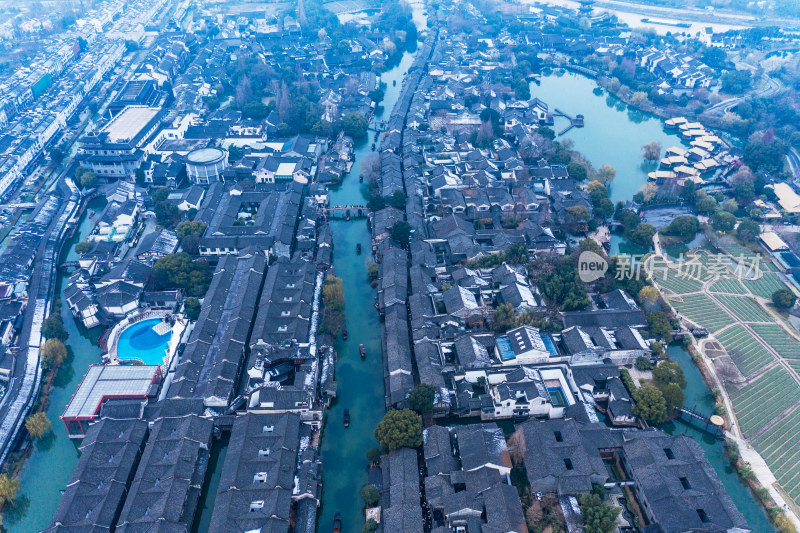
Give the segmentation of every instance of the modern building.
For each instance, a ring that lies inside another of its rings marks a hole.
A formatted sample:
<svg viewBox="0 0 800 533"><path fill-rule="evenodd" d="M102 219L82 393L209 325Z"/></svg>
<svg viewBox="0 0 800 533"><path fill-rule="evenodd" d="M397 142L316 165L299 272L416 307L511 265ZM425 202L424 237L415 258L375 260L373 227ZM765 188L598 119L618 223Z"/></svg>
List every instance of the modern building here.
<svg viewBox="0 0 800 533"><path fill-rule="evenodd" d="M218 181L222 181L222 174L228 166L228 152L217 148L209 147L192 151L186 157L186 169L188 179L193 183L201 185L207 185Z"/></svg>
<svg viewBox="0 0 800 533"><path fill-rule="evenodd" d="M132 176L146 158L142 148L146 142L157 130L163 117L162 108L139 105L131 105L126 107L98 130L83 137L79 142L79 151L77 158L82 166L100 177L116 178Z"/></svg>

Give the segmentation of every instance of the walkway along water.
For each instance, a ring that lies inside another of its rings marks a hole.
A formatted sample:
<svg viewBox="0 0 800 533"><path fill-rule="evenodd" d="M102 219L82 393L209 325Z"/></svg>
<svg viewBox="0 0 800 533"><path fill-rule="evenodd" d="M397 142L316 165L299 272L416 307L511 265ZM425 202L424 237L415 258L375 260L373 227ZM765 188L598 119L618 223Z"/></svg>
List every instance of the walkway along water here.
<svg viewBox="0 0 800 533"><path fill-rule="evenodd" d="M40 530L48 526L61 499L61 491L69 481L79 456L78 442L68 438L65 427L59 418L90 364L100 363L101 350L97 345L97 340L102 332L101 327L88 330L75 322L62 293L68 278L63 272L59 271L56 286L60 298L61 316L69 336L67 341L68 357L54 381L46 414L52 424L53 432L35 444L35 449L27 460L20 474L21 488L19 505L4 515L4 525L10 533L28 533ZM90 201L85 209L78 227L73 237L65 242L61 255L61 261L71 261L78 258L73 249L75 244L86 238L93 228L94 221L89 220L88 214L92 209L100 213L106 202L105 198L100 197Z"/></svg>
<svg viewBox="0 0 800 533"><path fill-rule="evenodd" d="M660 119L630 108L612 95L595 93L596 81L574 73L544 76L540 85L531 83L531 96L542 99L552 109L557 108L570 115L584 114L586 127L571 130L563 137L574 140L574 149L586 157L596 169L608 163L617 169L617 175L611 186L611 197L614 202L629 200L647 181L647 174L653 168L643 161L641 146L653 140L660 142L663 148L681 145L681 139L676 135L666 132ZM664 429L670 433L682 433L692 436L699 442L726 489L754 532L775 532L764 510L754 499L749 489L741 482L724 457L722 443L711 436L681 421L667 423ZM670 360L677 362L683 370L687 381L684 406L707 415L712 414L714 406L710 391L689 354L680 345L671 345L669 349ZM629 243L619 235L612 234L611 253L645 253L649 250ZM557 119L556 128L560 126Z"/></svg>
<svg viewBox="0 0 800 533"><path fill-rule="evenodd" d="M338 340L336 346L338 357L335 370L338 389L336 402L327 411L322 437L321 451L323 470L323 489L321 514L318 524L318 532L332 531L334 513L341 513L344 531L359 531L364 521L363 506L359 491L367 482L366 450L378 446L372 432L385 413L383 361L379 315L374 306L376 291L369 284L367 266L372 260L369 253L355 254L356 244L360 244L364 251L371 250L371 236L366 219L346 221L337 219L330 221L334 244L333 264L336 276L342 278L345 297L347 340ZM364 205L368 198L368 184L359 182L360 165L369 154L373 154L370 147L374 133L370 133L370 139L360 142L355 151L355 160L350 174L346 176L341 186L329 190L329 205ZM415 53L405 52L397 67L381 75L381 79L386 85L383 109L377 112L374 119L379 120L389 115L397 99L406 73L413 61ZM343 426L343 413L347 408L352 416L349 428ZM358 347L363 343L367 353L365 360L360 359Z"/></svg>

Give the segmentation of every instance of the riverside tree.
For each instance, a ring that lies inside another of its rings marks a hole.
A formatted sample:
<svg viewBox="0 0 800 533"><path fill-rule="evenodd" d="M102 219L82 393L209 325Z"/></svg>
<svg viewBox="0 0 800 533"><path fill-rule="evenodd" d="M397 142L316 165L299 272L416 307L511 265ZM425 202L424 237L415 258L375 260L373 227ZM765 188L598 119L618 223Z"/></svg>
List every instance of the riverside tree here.
<svg viewBox="0 0 800 533"><path fill-rule="evenodd" d="M38 412L27 417L25 423L26 428L31 437L38 440L48 433L49 433L52 427L51 423L47 418L44 412Z"/></svg>
<svg viewBox="0 0 800 533"><path fill-rule="evenodd" d="M422 420L420 416L410 409L404 409L400 410L389 410L373 432L381 447L386 452L393 451L404 447L411 448L417 448L422 445Z"/></svg>
<svg viewBox="0 0 800 533"><path fill-rule="evenodd" d="M420 414L430 413L433 409L433 404L435 397L435 387L425 383L420 383L411 390L408 398L409 404L413 410Z"/></svg>

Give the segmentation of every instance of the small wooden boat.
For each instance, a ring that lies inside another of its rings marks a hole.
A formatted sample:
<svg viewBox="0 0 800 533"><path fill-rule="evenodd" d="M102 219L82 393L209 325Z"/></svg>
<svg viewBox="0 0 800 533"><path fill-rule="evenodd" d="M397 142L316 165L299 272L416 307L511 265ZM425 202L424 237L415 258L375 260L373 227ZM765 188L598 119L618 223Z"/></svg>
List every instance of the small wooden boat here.
<svg viewBox="0 0 800 533"><path fill-rule="evenodd" d="M371 148L373 152L374 151L376 150L376 146L375 143L373 143Z"/></svg>
<svg viewBox="0 0 800 533"><path fill-rule="evenodd" d="M356 249L357 254L360 254L362 250L361 245L362 244L358 243L357 242Z"/></svg>
<svg viewBox="0 0 800 533"><path fill-rule="evenodd" d="M337 512L334 517L333 526L333 533L341 533L342 529L342 525L341 514Z"/></svg>
<svg viewBox="0 0 800 533"><path fill-rule="evenodd" d="M394 81L393 79L393 86L396 86L396 80L397 82L396 78Z"/></svg>
<svg viewBox="0 0 800 533"><path fill-rule="evenodd" d="M366 350L364 344L361 344L360 343L359 348L360 355L362 359L365 358L366 354Z"/></svg>
<svg viewBox="0 0 800 533"><path fill-rule="evenodd" d="M362 182L363 182L363 175L359 175L359 181Z"/></svg>
<svg viewBox="0 0 800 533"><path fill-rule="evenodd" d="M343 327L342 335L342 339L345 340L346 340L348 335L346 327Z"/></svg>
<svg viewBox="0 0 800 533"><path fill-rule="evenodd" d="M344 412L344 416L343 420L345 429L346 428L348 428L350 424L350 416L349 409L345 409Z"/></svg>
<svg viewBox="0 0 800 533"><path fill-rule="evenodd" d="M349 210L346 214L346 221L350 221L350 213Z"/></svg>
<svg viewBox="0 0 800 533"><path fill-rule="evenodd" d="M93 210L92 209L89 213L89 218L93 218L95 216L96 212Z"/></svg>

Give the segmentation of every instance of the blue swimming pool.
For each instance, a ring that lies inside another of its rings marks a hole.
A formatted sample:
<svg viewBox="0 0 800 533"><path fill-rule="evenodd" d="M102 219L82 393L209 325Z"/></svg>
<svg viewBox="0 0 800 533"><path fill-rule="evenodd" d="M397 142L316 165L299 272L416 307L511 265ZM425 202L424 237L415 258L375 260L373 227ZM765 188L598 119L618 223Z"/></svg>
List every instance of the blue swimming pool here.
<svg viewBox="0 0 800 533"><path fill-rule="evenodd" d="M146 365L153 365L162 364L171 336L171 331L160 335L154 330L154 326L162 322L160 318L153 318L136 323L126 328L121 334L117 343L117 355L121 361L138 361Z"/></svg>

